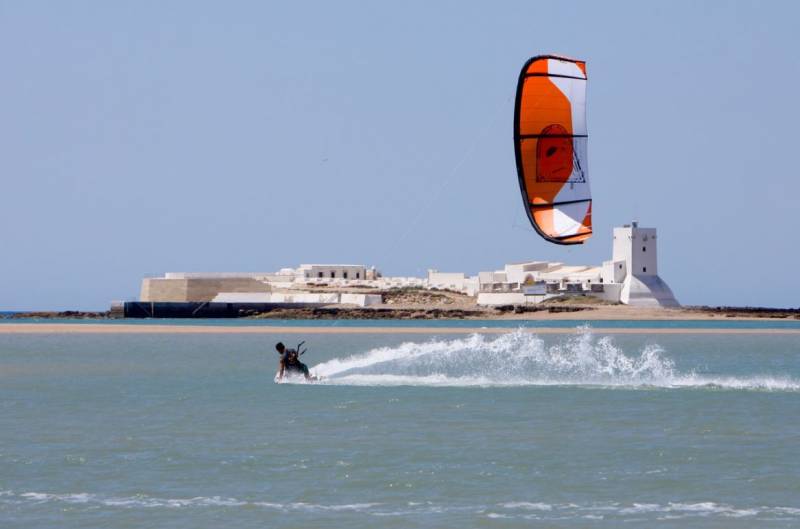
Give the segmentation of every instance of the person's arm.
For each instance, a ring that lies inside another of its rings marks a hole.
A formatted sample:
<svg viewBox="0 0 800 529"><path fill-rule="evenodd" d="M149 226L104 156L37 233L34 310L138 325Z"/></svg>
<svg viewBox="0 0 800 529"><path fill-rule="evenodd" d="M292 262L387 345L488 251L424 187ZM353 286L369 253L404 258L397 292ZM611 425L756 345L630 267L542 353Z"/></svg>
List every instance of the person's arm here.
<svg viewBox="0 0 800 529"><path fill-rule="evenodd" d="M282 359L279 363L279 369L278 380L282 380L283 376L284 376L285 366L283 361Z"/></svg>

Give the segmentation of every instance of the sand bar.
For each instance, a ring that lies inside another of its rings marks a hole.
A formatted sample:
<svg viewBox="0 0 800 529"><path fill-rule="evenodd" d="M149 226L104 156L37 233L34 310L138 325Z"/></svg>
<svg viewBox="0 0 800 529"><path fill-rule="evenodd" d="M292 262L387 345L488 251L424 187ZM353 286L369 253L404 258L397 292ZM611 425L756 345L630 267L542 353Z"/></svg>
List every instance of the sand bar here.
<svg viewBox="0 0 800 529"><path fill-rule="evenodd" d="M520 329L516 327L435 327L431 326L409 327L379 327L327 326L323 327L303 326L225 326L203 325L90 324L37 323L16 323L12 324L0 324L0 334L471 334L475 333L498 334L514 332ZM749 329L698 328L615 328L591 327L592 332L602 334L777 334L800 335L800 329L796 328L777 329L773 328ZM542 334L575 334L584 331L579 327L542 327L534 328L521 328L523 332Z"/></svg>

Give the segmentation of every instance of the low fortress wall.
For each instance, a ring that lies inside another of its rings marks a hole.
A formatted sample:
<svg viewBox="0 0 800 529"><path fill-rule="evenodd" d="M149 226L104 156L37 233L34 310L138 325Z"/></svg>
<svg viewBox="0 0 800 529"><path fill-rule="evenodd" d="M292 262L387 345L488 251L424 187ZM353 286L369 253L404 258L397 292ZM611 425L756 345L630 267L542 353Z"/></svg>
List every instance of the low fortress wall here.
<svg viewBox="0 0 800 529"><path fill-rule="evenodd" d="M220 292L271 292L270 284L251 278L183 278L179 279L157 278L147 278L142 281L140 300L144 302L181 302L210 301Z"/></svg>

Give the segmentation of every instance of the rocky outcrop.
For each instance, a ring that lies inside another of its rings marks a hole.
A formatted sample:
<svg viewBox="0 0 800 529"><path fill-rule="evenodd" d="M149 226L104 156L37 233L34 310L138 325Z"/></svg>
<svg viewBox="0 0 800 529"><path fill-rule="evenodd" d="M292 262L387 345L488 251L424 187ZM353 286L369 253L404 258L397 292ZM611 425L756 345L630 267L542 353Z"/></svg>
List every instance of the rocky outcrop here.
<svg viewBox="0 0 800 529"><path fill-rule="evenodd" d="M87 311L40 311L38 312L18 312L5 316L9 319L108 319L112 317L110 311L97 312Z"/></svg>
<svg viewBox="0 0 800 529"><path fill-rule="evenodd" d="M322 307L318 308L276 309L255 314L241 314L258 319L368 319L372 320L379 319L460 319L485 317L486 313L480 310L444 309L435 308L431 309L389 309L381 308L373 309Z"/></svg>
<svg viewBox="0 0 800 529"><path fill-rule="evenodd" d="M786 318L800 319L800 308L789 308L785 309L777 308L755 307L731 307L719 306L715 307L703 306L697 307L683 307L688 312L700 312L700 313L731 318L740 318L744 317L759 318L767 318L788 319Z"/></svg>

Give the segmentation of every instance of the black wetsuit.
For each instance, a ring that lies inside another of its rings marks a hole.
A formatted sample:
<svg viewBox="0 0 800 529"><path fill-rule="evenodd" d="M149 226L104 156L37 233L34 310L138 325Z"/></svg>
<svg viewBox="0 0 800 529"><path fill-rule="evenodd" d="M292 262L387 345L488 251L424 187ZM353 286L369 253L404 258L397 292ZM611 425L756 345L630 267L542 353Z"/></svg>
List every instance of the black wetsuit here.
<svg viewBox="0 0 800 529"><path fill-rule="evenodd" d="M284 374L287 375L291 373L298 373L302 374L307 377L309 376L309 371L307 366L303 363L299 361L299 358L290 359L288 355L286 355L282 358L281 362L284 368Z"/></svg>

